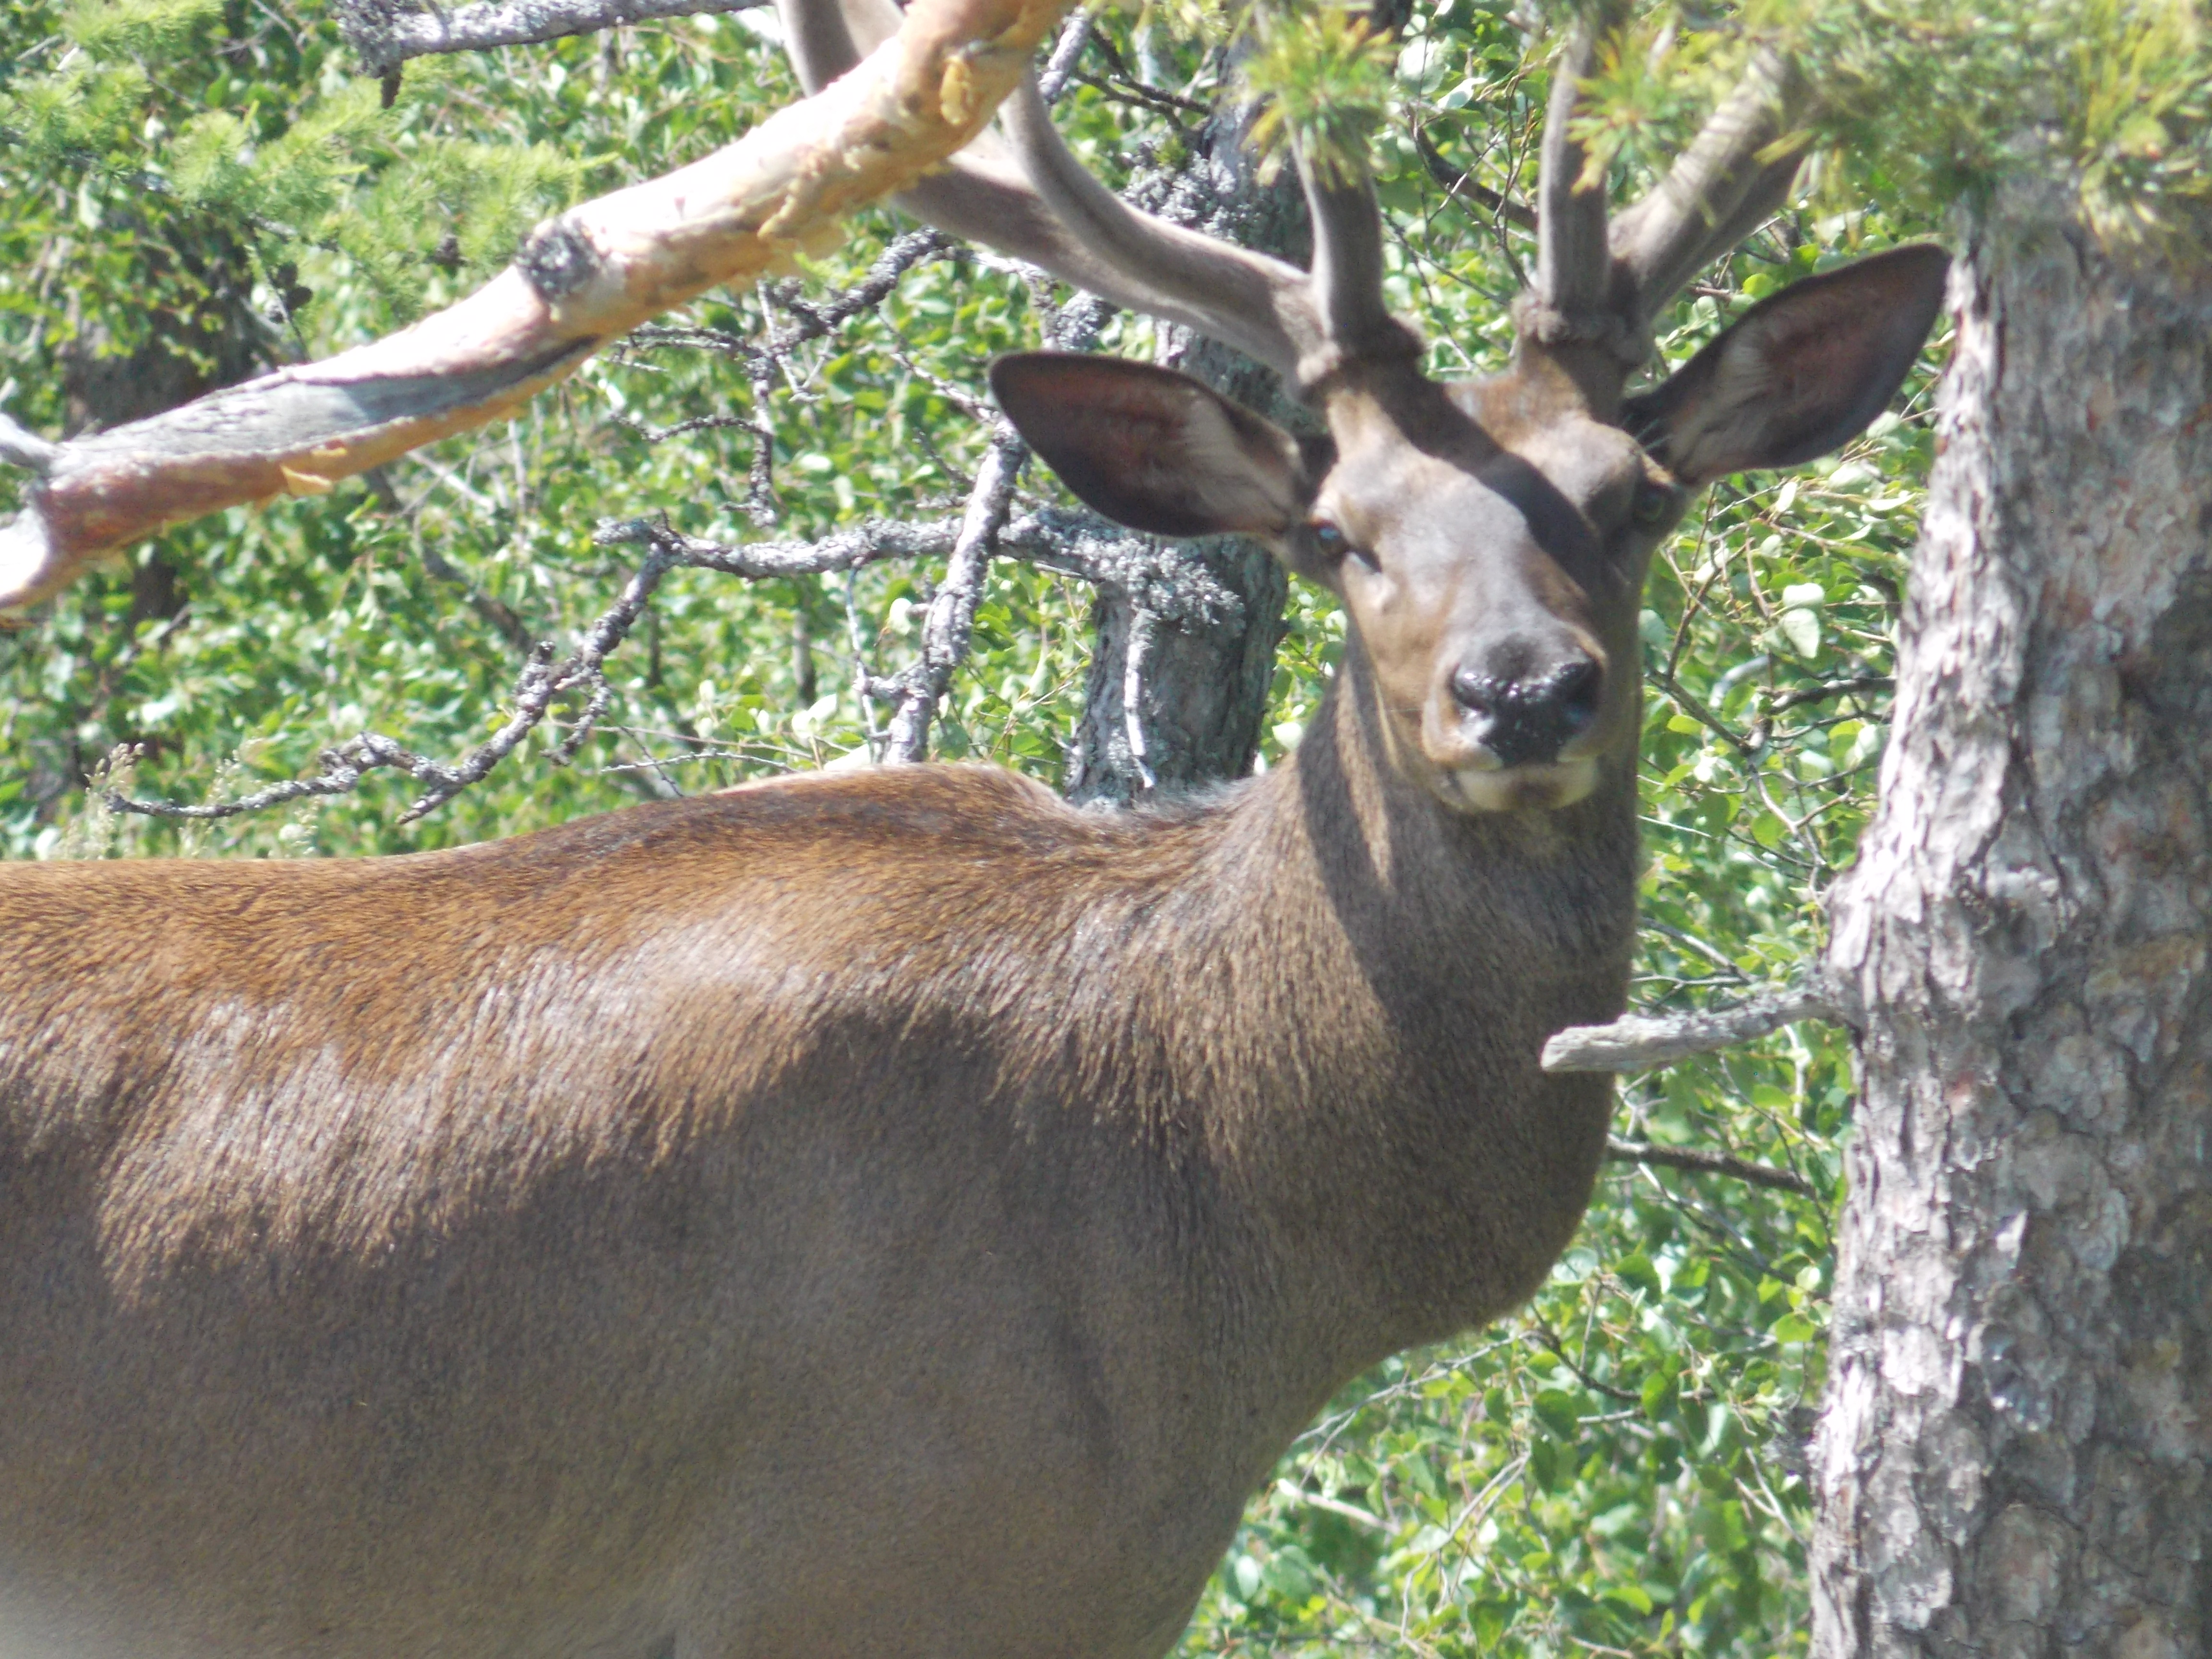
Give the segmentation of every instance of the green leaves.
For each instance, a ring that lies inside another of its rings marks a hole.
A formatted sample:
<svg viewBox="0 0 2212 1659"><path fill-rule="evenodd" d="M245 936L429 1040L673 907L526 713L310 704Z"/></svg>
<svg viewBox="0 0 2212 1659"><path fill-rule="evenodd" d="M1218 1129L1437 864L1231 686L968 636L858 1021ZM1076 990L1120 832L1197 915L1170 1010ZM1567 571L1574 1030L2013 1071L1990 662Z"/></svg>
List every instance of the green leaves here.
<svg viewBox="0 0 2212 1659"><path fill-rule="evenodd" d="M1263 9L1256 15L1252 48L1241 64L1240 79L1245 95L1262 103L1251 130L1251 143L1279 164L1285 147L1296 150L1321 177L1334 183L1366 171L1370 138L1390 100L1398 47L1364 9L1327 4Z"/></svg>
<svg viewBox="0 0 2212 1659"><path fill-rule="evenodd" d="M221 21L222 0L76 0L60 20L60 33L95 59L135 59L149 64L170 59L190 49L198 38Z"/></svg>
<svg viewBox="0 0 2212 1659"><path fill-rule="evenodd" d="M1924 212L1961 193L1980 196L2021 175L2041 178L2078 196L2085 218L2112 243L2187 257L2212 245L2212 43L2194 0L2014 0L1993 9L1955 0L1903 0L1878 8L1811 0L1791 9L1790 21L1808 68L1828 100L1823 131L1846 175L1907 192Z"/></svg>

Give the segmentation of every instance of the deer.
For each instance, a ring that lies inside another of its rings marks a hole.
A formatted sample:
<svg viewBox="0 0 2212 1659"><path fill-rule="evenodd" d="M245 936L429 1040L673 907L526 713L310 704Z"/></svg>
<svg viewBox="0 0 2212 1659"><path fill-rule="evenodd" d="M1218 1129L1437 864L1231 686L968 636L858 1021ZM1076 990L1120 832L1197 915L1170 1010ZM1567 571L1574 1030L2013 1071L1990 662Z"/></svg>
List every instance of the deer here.
<svg viewBox="0 0 2212 1659"><path fill-rule="evenodd" d="M1657 307L1786 198L1775 76L1726 102L1650 198L1612 217L1571 129L1603 26L1568 43L1542 146L1539 255L1505 373L1450 384L1424 374L1420 337L1384 307L1382 232L1369 174L1300 163L1315 243L1305 270L1129 210L1075 161L1032 88L994 136L902 199L907 210L1136 311L1206 331L1273 366L1325 431L1295 434L1176 373L1103 356L1016 354L991 371L1000 406L1077 496L1139 531L1255 535L1347 613L1341 668L1296 753L1260 777L1140 812L1085 812L1006 770L929 764L784 777L453 850L369 859L9 865L0 887L0 1652L14 1659L817 1659L823 1655L1152 1659L1176 1642L1254 1490L1332 1393L1390 1353L1499 1317L1532 1294L1577 1228L1604 1154L1611 1081L1540 1068L1547 1036L1621 1011L1636 927L1638 608L1652 550L1711 479L1810 459L1858 433L1897 392L1942 302L1942 250L1895 249L1769 295L1656 386L1632 391ZM890 0L781 0L788 46L810 89L840 74L894 22Z"/></svg>

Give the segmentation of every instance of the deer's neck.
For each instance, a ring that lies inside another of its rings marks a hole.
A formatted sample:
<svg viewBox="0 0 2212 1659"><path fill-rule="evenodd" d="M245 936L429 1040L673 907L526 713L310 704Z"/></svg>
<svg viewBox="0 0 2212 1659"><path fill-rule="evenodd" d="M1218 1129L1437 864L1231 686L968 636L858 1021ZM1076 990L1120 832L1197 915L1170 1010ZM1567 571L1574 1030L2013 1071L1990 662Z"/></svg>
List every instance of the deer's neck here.
<svg viewBox="0 0 2212 1659"><path fill-rule="evenodd" d="M1291 763L1255 785L1224 824L1213 896L1224 962L1265 962L1265 992L1239 988L1247 1085L1224 1089L1211 1127L1230 1204L1257 1230L1295 1316L1284 1328L1284 1364L1311 1364L1322 1389L1395 1350L1497 1316L1529 1294L1571 1235L1589 1195L1611 1103L1609 1079L1544 1075L1537 1065L1543 1040L1561 1026L1608 1019L1621 1007L1632 936L1636 840L1632 761L1585 801L1562 812L1471 816L1453 812L1392 767L1370 681L1355 657Z"/></svg>

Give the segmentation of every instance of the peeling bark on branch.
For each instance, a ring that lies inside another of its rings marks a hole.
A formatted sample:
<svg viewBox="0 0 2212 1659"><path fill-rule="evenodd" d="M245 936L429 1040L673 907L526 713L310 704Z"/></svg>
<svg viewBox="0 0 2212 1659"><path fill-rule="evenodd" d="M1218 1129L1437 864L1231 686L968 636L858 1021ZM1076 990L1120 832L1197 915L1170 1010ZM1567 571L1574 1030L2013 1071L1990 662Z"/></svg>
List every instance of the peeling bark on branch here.
<svg viewBox="0 0 2212 1659"><path fill-rule="evenodd" d="M714 287L759 276L833 228L841 216L908 185L975 136L1066 7L1065 0L916 0L896 36L820 94L781 111L736 143L684 168L576 207L535 231L514 265L469 298L383 341L218 392L160 416L56 447L26 492L25 509L0 528L0 610L19 609L54 593L98 557L187 519L283 494L313 494L423 444L502 418L632 327Z"/></svg>

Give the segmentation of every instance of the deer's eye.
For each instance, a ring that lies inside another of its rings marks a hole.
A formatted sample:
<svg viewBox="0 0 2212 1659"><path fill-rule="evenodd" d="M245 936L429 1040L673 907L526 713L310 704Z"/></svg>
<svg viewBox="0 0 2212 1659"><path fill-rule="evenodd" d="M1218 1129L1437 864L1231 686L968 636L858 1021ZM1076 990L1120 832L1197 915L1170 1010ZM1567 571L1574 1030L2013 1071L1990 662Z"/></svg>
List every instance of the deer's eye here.
<svg viewBox="0 0 2212 1659"><path fill-rule="evenodd" d="M1631 519L1638 526L1648 529L1663 525L1676 510L1681 496L1678 489L1650 479L1638 483L1631 507Z"/></svg>
<svg viewBox="0 0 2212 1659"><path fill-rule="evenodd" d="M1324 557L1334 561L1349 555L1371 569L1379 567L1372 555L1353 544L1340 526L1328 519L1317 517L1311 521L1310 526L1317 547Z"/></svg>

